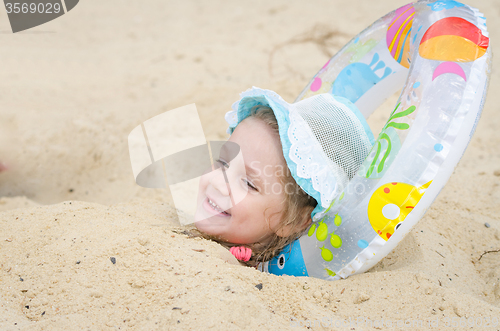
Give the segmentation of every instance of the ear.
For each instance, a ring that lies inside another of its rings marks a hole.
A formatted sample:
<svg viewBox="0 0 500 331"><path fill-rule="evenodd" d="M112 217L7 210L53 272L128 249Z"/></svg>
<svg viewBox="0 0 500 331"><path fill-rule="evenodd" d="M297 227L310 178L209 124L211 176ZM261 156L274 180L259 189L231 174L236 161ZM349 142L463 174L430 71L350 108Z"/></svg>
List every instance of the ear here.
<svg viewBox="0 0 500 331"><path fill-rule="evenodd" d="M307 207L302 209L302 215L301 222L295 227L291 225L288 225L280 229L276 232L277 235L281 237L287 237L295 233L300 233L304 231L312 222L311 215L311 213L314 209L314 207Z"/></svg>

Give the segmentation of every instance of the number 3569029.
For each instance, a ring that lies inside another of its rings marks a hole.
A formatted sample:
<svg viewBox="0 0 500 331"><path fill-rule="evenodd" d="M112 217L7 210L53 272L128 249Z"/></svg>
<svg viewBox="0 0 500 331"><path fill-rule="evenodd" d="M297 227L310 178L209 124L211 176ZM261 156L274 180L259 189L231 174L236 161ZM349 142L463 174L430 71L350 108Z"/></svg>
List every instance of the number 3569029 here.
<svg viewBox="0 0 500 331"><path fill-rule="evenodd" d="M62 9L60 4L58 3L53 4L51 3L4 3L8 14L13 13L55 13L59 13Z"/></svg>

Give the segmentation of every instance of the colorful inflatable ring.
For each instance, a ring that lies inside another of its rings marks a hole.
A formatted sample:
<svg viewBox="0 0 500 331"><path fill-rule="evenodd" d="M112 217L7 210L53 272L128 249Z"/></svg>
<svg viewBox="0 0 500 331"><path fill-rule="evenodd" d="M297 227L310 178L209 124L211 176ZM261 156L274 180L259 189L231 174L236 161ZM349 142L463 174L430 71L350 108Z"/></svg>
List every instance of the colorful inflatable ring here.
<svg viewBox="0 0 500 331"><path fill-rule="evenodd" d="M324 65L298 97L297 101L319 93L332 93L346 98L355 104L366 118L388 97L402 88L402 92L396 105L369 154L356 175L341 194L299 240L284 249L277 257L259 266L260 270L279 275L309 276L333 280L366 271L389 253L421 218L444 186L464 152L474 132L482 110L487 89L491 63L491 53L484 16L476 9L455 1L419 1L400 8L386 15L358 35Z"/></svg>

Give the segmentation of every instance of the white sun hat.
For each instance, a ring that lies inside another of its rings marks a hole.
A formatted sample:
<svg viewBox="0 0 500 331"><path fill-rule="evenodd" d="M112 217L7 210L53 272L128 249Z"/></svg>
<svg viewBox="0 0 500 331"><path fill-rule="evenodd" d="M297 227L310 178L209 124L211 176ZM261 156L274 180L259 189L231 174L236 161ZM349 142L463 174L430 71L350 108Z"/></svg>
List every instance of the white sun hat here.
<svg viewBox="0 0 500 331"><path fill-rule="evenodd" d="M254 87L240 94L241 99L233 104L232 111L227 112L225 118L229 125L228 133L231 134L239 123L250 115L253 107L261 105L270 107L273 111L278 122L280 138L286 163L298 185L319 203L311 214L313 221L319 220L314 215L323 215L335 198L339 196L353 177L368 154L374 142L374 137L364 117L351 101L345 98L328 93L316 95L292 104L287 103L276 93L272 91Z"/></svg>

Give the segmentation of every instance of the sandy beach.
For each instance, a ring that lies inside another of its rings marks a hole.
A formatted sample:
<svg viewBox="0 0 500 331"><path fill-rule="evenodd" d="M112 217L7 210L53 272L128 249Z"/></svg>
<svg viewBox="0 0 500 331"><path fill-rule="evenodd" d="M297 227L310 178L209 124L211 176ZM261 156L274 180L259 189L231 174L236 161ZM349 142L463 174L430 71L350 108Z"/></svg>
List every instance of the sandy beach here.
<svg viewBox="0 0 500 331"><path fill-rule="evenodd" d="M500 58L494 54L488 96L475 134L450 180L424 216L397 248L367 273L334 282L304 277L274 276L234 264L231 253L215 242L187 237L178 222L168 190L141 188L134 182L126 140L130 131L149 117L195 102L208 140L227 139L224 115L241 92L253 86L274 90L291 103L321 66L353 37L383 15L407 3L399 0L381 1L300 1L150 1L84 0L63 17L24 32L12 34L5 11L0 11L1 48L0 93L0 159L9 169L0 173L0 330L240 330L334 330L387 329L390 321L393 329L452 330L489 326L492 330L500 329L500 94ZM500 41L500 3L496 0L472 0L466 1L486 15L492 52L497 54ZM382 128L399 95L394 94L368 121L372 129Z"/></svg>

